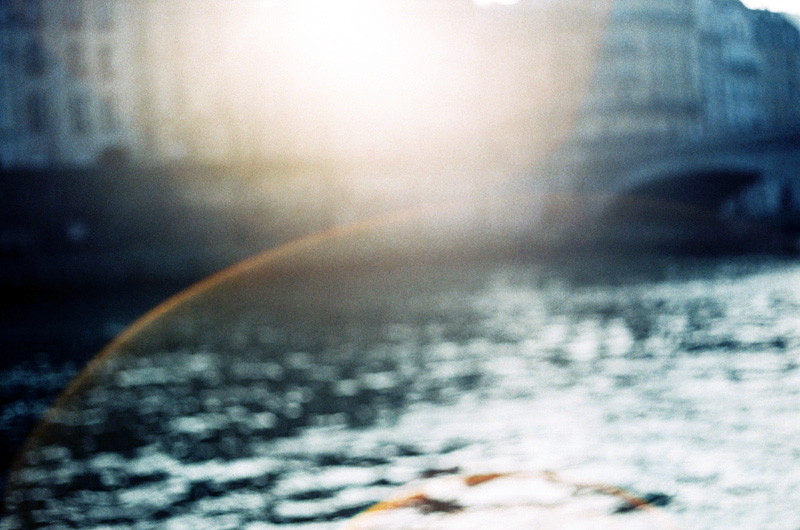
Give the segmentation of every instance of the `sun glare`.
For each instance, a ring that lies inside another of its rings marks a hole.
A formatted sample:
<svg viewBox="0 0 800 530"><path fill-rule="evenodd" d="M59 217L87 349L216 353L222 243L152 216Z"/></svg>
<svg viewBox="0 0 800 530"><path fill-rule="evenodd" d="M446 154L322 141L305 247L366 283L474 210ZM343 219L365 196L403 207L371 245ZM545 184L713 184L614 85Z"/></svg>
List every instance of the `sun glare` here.
<svg viewBox="0 0 800 530"><path fill-rule="evenodd" d="M475 4L481 7L487 7L493 5L512 5L517 4L519 0L472 0Z"/></svg>
<svg viewBox="0 0 800 530"><path fill-rule="evenodd" d="M334 74L334 78L346 82L358 82L368 79L386 82L396 81L407 58L408 39L402 33L401 21L394 17L386 2L368 2L361 0L341 0L335 3L328 0L301 0L292 7L288 21L294 49L298 54L297 60L325 75Z"/></svg>
<svg viewBox="0 0 800 530"><path fill-rule="evenodd" d="M243 158L265 156L350 160L404 160L427 166L430 160L462 163L522 165L549 143L555 127L585 71L577 53L561 54L565 43L577 43L572 24L560 24L551 5L563 0L535 0L520 11L505 8L517 0L480 0L449 2L434 0L254 0L225 4L207 0L193 25L218 28L204 36L203 47L182 66L196 78L190 98L192 117L229 122L233 131L227 147ZM202 127L192 127L192 132L210 151L218 141ZM585 41L592 41L592 32L584 32Z"/></svg>

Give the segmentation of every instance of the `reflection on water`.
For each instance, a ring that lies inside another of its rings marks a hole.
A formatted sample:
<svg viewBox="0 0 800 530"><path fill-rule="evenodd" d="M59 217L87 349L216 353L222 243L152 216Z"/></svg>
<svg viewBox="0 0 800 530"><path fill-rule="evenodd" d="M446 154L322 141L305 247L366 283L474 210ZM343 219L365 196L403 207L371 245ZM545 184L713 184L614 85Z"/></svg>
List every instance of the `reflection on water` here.
<svg viewBox="0 0 800 530"><path fill-rule="evenodd" d="M684 528L798 528L800 425L794 420L800 399L800 265L776 261L675 260L608 266L593 257L590 263L532 264L515 261L477 267L396 269L390 273L367 271L299 290L291 277L277 287L252 276L163 319L99 366L55 415L12 479L4 528L60 527L101 528L332 528L410 480L439 472L474 473L521 469L578 472L592 479L671 499L666 508Z"/></svg>

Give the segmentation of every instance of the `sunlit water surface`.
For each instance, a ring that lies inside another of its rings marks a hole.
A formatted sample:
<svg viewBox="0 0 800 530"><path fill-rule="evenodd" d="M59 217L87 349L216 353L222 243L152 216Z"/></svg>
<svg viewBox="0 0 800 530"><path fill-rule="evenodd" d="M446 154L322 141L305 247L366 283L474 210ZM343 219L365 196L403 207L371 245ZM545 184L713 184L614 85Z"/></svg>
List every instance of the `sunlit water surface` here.
<svg viewBox="0 0 800 530"><path fill-rule="evenodd" d="M24 468L13 476L4 528L54 528L329 529L413 479L438 473L550 469L622 486L638 494L657 492L672 497L665 509L685 529L747 528L796 530L800 525L800 368L800 265L778 260L660 260L636 264L580 263L533 265L519 262L449 271L419 289L398 279L384 296L376 285L362 285L365 302L319 317L276 317L260 290L249 291L261 303L244 303L228 314L219 305L211 321L200 315L181 332L155 342L147 355L119 355L54 417L53 434L26 455Z"/></svg>

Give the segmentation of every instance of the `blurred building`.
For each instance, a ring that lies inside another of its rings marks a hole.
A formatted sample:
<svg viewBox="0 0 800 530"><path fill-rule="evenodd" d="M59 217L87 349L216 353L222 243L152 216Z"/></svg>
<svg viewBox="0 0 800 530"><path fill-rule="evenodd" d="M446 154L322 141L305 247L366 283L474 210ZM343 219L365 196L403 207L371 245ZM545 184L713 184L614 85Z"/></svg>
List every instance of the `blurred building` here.
<svg viewBox="0 0 800 530"><path fill-rule="evenodd" d="M564 103L570 98L558 97L560 71L579 70L580 39L569 38L569 24L547 25L538 2L483 10L470 0L435 2L408 0L336 4L324 1L270 3L256 0L7 0L0 2L0 40L4 74L0 83L0 161L7 167L87 166L122 161L155 164L191 163L216 164L337 157L351 159L426 156L487 158L487 150L496 158L531 158L528 153L543 142L536 135L552 134L529 125L540 120L543 109L557 113L549 103ZM546 79L536 66L549 66ZM580 2L567 0L563 4L573 6Z"/></svg>
<svg viewBox="0 0 800 530"><path fill-rule="evenodd" d="M119 0L8 0L0 4L0 40L3 74L0 83L0 158L4 166L90 165L103 160L135 155L140 141L135 123L139 110L137 106L138 80L136 70L128 67L136 62L135 42L138 31L133 13L136 3Z"/></svg>
<svg viewBox="0 0 800 530"><path fill-rule="evenodd" d="M577 133L584 140L620 140L632 137L649 138L680 137L699 134L703 118L703 106L699 62L698 23L693 0L616 0L608 18L605 42L598 59L591 90L585 105Z"/></svg>
<svg viewBox="0 0 800 530"><path fill-rule="evenodd" d="M554 109L575 99L551 79L578 68L581 39L565 36L566 25L547 33L532 0L484 10L481 21L468 20L477 10L470 0L462 0L436 16L459 19L447 28L456 36L444 43L435 30L413 34L397 10L386 15L368 3L372 23L393 22L368 36L379 40L372 46L351 37L351 49L305 49L304 32L316 29L316 36L326 37L321 20L338 16L334 11L298 22L297 12L277 22L261 0L1 0L0 9L0 162L5 167L87 166L124 161L154 164L189 162L216 164L290 158L309 153L383 153L387 146L408 152L449 150L479 155L487 144L497 156L524 158L544 132L529 123L553 123L542 109ZM745 131L769 130L791 125L799 113L798 33L779 15L748 10L737 0L614 0L605 40L576 129L578 138L590 142L632 138L693 140ZM353 21L339 15L338 32L354 36ZM446 4L405 0L432 11ZM397 50L400 39L415 49ZM551 5L588 5L564 0ZM358 72L370 60L373 72ZM374 4L392 6L400 1Z"/></svg>
<svg viewBox="0 0 800 530"><path fill-rule="evenodd" d="M576 133L578 140L593 142L641 140L661 141L713 139L790 127L798 121L798 82L800 54L797 45L800 33L783 15L747 9L739 0L615 0L609 19L605 45L599 57L592 89L584 107Z"/></svg>
<svg viewBox="0 0 800 530"><path fill-rule="evenodd" d="M764 127L763 100L763 88L771 81L764 76L764 62L755 38L755 13L744 6L737 0L702 0L697 3L697 13L700 32L701 56L697 67L700 71L704 101L704 131L707 136L721 136L755 131Z"/></svg>
<svg viewBox="0 0 800 530"><path fill-rule="evenodd" d="M796 26L781 15L767 11L756 11L754 14L756 43L762 58L762 87L763 119L765 125L778 130L797 126L800 119L800 33Z"/></svg>

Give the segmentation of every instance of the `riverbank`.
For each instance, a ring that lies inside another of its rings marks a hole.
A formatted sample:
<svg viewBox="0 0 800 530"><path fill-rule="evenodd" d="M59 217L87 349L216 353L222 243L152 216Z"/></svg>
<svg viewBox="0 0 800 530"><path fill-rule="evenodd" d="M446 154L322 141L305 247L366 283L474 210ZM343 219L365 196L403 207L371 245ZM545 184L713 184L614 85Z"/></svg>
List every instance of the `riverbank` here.
<svg viewBox="0 0 800 530"><path fill-rule="evenodd" d="M249 256L311 233L393 213L440 209L452 211L451 220L441 215L437 221L443 224L461 223L463 233L496 230L488 237L505 238L510 230L530 248L573 252L605 250L637 252L641 248L670 252L794 252L800 233L800 212L795 212L791 200L775 201L774 211L762 209L752 216L742 209L719 212L649 199L621 198L598 215L598 204L607 199L548 192L531 192L535 179L484 178L480 184L462 175L436 173L409 176L406 169L388 168L378 177L369 171L287 163L255 168L202 167L69 169L3 172L0 179L0 196L7 205L0 214L0 285L4 288L57 288L165 281L189 284Z"/></svg>

